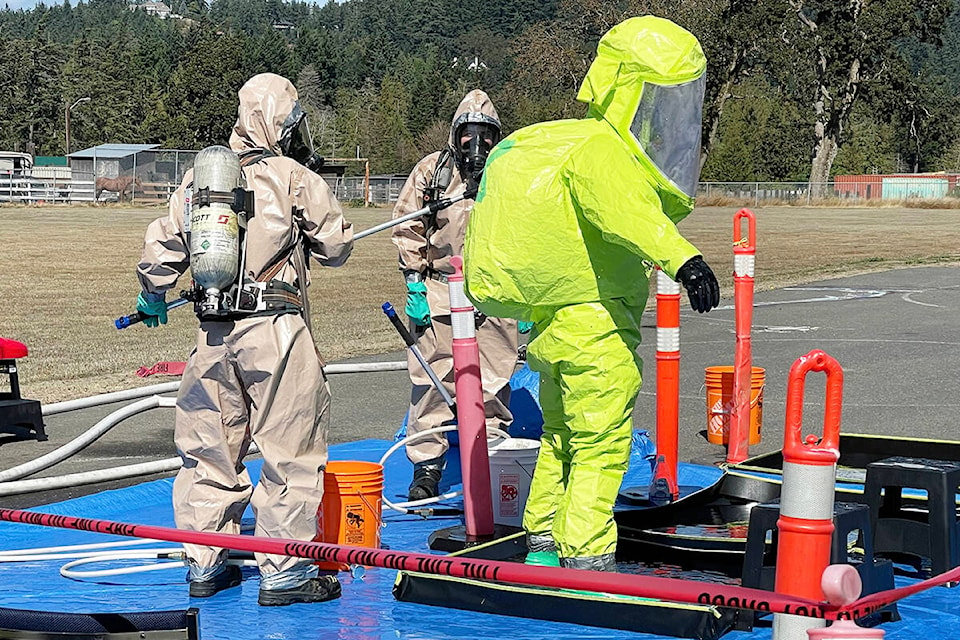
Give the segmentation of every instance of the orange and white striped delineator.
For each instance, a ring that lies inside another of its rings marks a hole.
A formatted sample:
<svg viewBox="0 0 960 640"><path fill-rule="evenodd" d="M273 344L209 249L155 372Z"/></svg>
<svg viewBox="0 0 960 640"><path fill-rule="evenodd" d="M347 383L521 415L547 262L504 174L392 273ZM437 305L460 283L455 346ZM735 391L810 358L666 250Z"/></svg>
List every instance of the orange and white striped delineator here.
<svg viewBox="0 0 960 640"><path fill-rule="evenodd" d="M679 499L679 489L677 476L679 428L680 318L681 286L658 268L657 275L656 308L657 334L656 366L656 436L657 462L649 495L652 501L663 503Z"/></svg>
<svg viewBox="0 0 960 640"><path fill-rule="evenodd" d="M845 564L829 565L822 575L821 586L827 601L832 605L843 606L853 603L859 598L862 591L862 582L858 572L853 566ZM884 638L885 633L882 629L876 628L872 629L859 627L853 620L846 619L835 621L828 627L807 630L809 640L828 640L832 639L851 640L875 640Z"/></svg>
<svg viewBox="0 0 960 640"><path fill-rule="evenodd" d="M833 519L836 465L839 458L839 443L842 402L843 371L838 362L821 350L814 350L796 360L790 370L787 391L783 454L783 480L781 494L775 588L776 592L821 601L825 598L820 581L830 561L830 549L834 526ZM823 434L820 438L811 434L802 440L802 414L805 376L809 371L826 372L825 408ZM774 615L773 640L807 640L807 630L825 626L823 621L788 615Z"/></svg>
<svg viewBox="0 0 960 640"><path fill-rule="evenodd" d="M450 259L455 272L448 279L452 332L452 353L454 365L458 430L463 489L465 531L468 537L481 537L494 535L494 525L482 384L479 349L477 341L474 308L465 294L462 257L455 256Z"/></svg>
<svg viewBox="0 0 960 640"><path fill-rule="evenodd" d="M751 335L754 289L754 279L756 240L756 223L754 213L746 208L735 213L733 237L736 340L732 405L729 427L729 437L726 461L732 465L747 460L749 448L752 370ZM748 233L746 238L740 237L743 218L748 221Z"/></svg>

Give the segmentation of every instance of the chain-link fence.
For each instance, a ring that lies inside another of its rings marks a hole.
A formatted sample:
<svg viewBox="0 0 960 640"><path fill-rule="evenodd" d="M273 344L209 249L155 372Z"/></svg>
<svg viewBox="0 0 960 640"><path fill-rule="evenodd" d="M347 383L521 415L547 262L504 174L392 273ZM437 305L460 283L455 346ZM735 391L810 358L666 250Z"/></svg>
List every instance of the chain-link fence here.
<svg viewBox="0 0 960 640"><path fill-rule="evenodd" d="M122 186L123 201L164 202L179 185L185 172L193 166L197 151L155 149L137 152L124 157L71 159L71 166L52 173L36 166L33 171L0 171L0 202L42 203L112 201L119 200ZM698 199L705 204L723 202L756 206L767 203L807 205L836 200L861 202L956 201L960 207L960 175L925 174L921 175L873 176L839 176L829 183L785 182L701 182L698 191ZM393 204L408 177L401 175L350 176L324 175L338 201L355 206Z"/></svg>
<svg viewBox="0 0 960 640"><path fill-rule="evenodd" d="M365 201L374 205L382 205L396 202L408 176L370 176L368 185L365 176L324 176L339 201L362 205Z"/></svg>

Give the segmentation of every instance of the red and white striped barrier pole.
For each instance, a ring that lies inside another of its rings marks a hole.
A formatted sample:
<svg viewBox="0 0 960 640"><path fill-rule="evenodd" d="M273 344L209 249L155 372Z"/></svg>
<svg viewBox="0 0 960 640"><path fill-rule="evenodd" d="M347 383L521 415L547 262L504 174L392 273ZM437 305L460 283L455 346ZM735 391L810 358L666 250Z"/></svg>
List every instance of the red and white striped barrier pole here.
<svg viewBox="0 0 960 640"><path fill-rule="evenodd" d="M656 368L656 435L657 461L650 493L651 502L664 503L678 499L679 493L677 474L678 460L680 375L680 323L681 285L673 280L658 268L657 273L656 309L657 333Z"/></svg>
<svg viewBox="0 0 960 640"><path fill-rule="evenodd" d="M844 605L823 602L756 589L716 583L631 574L615 574L455 556L446 556L307 541L182 530L173 528L0 508L0 521L207 546L243 551L282 555L352 565L359 565L456 577L499 581L524 585L582 590L677 602L735 608L778 614L782 613L834 620L858 618L870 614L911 595L945 584L960 581L960 567L918 583L869 595ZM829 597L830 589L823 589Z"/></svg>
<svg viewBox="0 0 960 640"><path fill-rule="evenodd" d="M788 382L783 453L783 478L778 525L779 537L776 569L775 592L821 601L824 597L821 581L823 573L829 564L831 542L834 529L833 519L836 466L839 456L839 442L842 401L843 371L838 362L821 350L814 350L796 360L791 368ZM825 408L823 434L820 438L812 434L802 440L802 414L805 376L809 371L826 372ZM824 626L824 622L788 615L776 615L774 619L773 640L807 640L806 630Z"/></svg>
<svg viewBox="0 0 960 640"><path fill-rule="evenodd" d="M831 605L842 606L849 605L858 599L862 590L862 582L858 572L853 566L844 564L829 565L823 574L821 586L827 600ZM871 629L859 627L853 620L844 619L835 621L828 627L807 630L809 640L827 640L831 639L854 640L875 640L884 638L885 632L881 629Z"/></svg>
<svg viewBox="0 0 960 640"><path fill-rule="evenodd" d="M733 389L733 403L730 421L727 461L731 465L747 460L749 449L752 376L751 332L753 309L756 225L754 213L747 209L741 209L734 215L734 272L736 341ZM741 239L741 228L744 217L748 223L748 236Z"/></svg>
<svg viewBox="0 0 960 640"><path fill-rule="evenodd" d="M481 537L494 535L494 527L489 464L479 349L476 337L474 308L464 292L463 259L459 256L455 256L450 260L455 272L448 277L452 332L452 352L454 364L458 430L463 488L465 527L467 537Z"/></svg>
<svg viewBox="0 0 960 640"><path fill-rule="evenodd" d="M467 557L436 555L307 541L182 530L166 527L135 524L0 508L0 520L13 522L216 547L237 550L290 556L343 564L369 566L479 580L488 580L524 585L598 592L679 602L740 608L769 612L802 611L809 615L827 615L820 603L799 598L781 596L772 592L729 585L668 578L529 565L517 562L481 560Z"/></svg>

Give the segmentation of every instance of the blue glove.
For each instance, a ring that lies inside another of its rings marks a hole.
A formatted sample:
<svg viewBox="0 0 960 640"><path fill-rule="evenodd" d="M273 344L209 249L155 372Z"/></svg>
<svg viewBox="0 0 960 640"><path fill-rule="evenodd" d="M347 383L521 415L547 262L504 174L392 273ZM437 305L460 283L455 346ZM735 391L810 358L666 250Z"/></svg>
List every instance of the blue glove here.
<svg viewBox="0 0 960 640"><path fill-rule="evenodd" d="M430 310L427 301L427 289L425 283L421 282L406 282L408 294L405 308L405 312L417 326L424 327L431 325Z"/></svg>
<svg viewBox="0 0 960 640"><path fill-rule="evenodd" d="M137 302L137 310L147 316L143 321L146 326L152 328L156 327L160 324L167 324L167 309L165 301L165 294L154 294L142 292L138 295Z"/></svg>
<svg viewBox="0 0 960 640"><path fill-rule="evenodd" d="M518 331L522 334L526 334L530 332L534 326L534 322L522 321L518 321Z"/></svg>

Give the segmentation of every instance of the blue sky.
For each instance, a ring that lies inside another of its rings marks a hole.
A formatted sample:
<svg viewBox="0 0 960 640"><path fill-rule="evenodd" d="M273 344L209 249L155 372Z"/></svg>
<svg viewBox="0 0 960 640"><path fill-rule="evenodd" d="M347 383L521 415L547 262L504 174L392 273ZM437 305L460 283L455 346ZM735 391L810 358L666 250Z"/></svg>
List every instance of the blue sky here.
<svg viewBox="0 0 960 640"><path fill-rule="evenodd" d="M5 4L7 8L14 10L24 8L28 9L32 8L38 4L37 0L5 0L4 4Z"/></svg>

